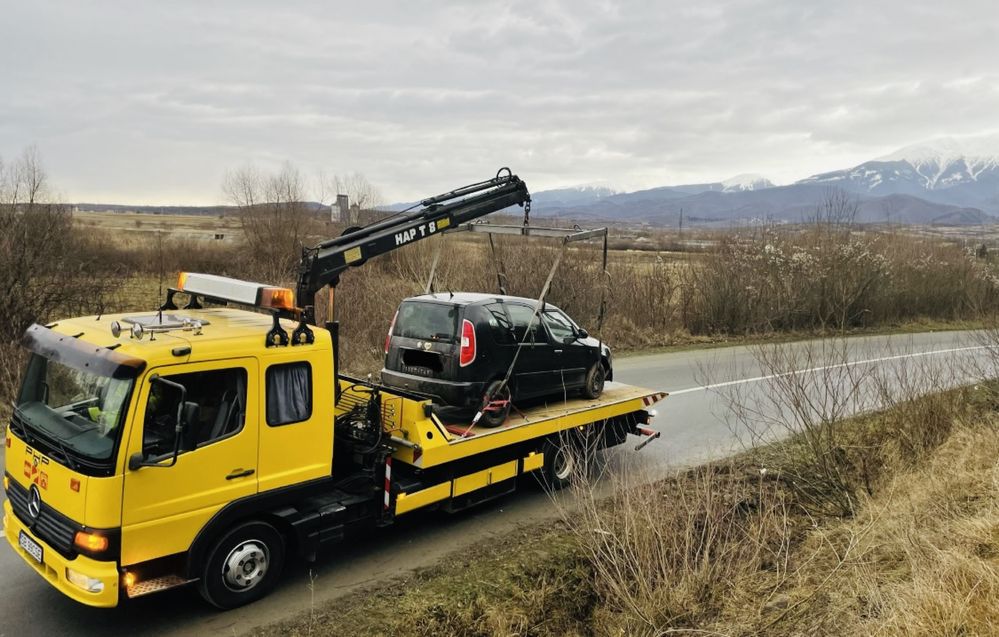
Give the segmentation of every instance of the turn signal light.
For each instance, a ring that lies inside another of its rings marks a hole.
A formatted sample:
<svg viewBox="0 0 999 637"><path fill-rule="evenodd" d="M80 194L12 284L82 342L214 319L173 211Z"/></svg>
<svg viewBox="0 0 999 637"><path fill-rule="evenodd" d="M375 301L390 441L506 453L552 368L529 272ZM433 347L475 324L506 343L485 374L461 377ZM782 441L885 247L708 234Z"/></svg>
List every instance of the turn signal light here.
<svg viewBox="0 0 999 637"><path fill-rule="evenodd" d="M79 492L81 485L80 480L76 478L70 478L70 489L75 492Z"/></svg>
<svg viewBox="0 0 999 637"><path fill-rule="evenodd" d="M109 546L109 541L107 537L102 535L82 531L78 531L75 535L74 540L74 545L81 550L90 553L99 553L107 550Z"/></svg>
<svg viewBox="0 0 999 637"><path fill-rule="evenodd" d="M123 583L125 588L131 588L136 584L137 580L135 573L131 572L125 572L123 579Z"/></svg>

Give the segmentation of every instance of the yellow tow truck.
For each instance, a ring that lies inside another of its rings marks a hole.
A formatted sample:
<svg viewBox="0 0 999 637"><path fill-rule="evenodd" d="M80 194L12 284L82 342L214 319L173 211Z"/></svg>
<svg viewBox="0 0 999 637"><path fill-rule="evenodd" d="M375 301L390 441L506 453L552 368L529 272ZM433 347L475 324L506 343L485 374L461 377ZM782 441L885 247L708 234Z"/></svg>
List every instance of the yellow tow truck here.
<svg viewBox="0 0 999 637"><path fill-rule="evenodd" d="M64 594L88 606L115 607L121 600L193 583L205 599L219 608L233 608L261 598L274 586L287 559L313 559L346 535L393 523L397 517L430 506L453 512L512 491L527 473L537 473L554 488L566 484L576 447L620 445L629 433L651 436L649 407L666 394L610 382L598 400L573 399L529 407L497 428L441 422L428 398L337 374L338 330L332 319L317 327L311 302L322 287L334 288L342 272L378 255L514 204L529 206L530 197L524 183L510 173L423 201L421 208L351 231L304 253L297 299L291 290L211 275L184 273L156 311L75 318L29 327L22 342L31 354L6 438L4 536L23 561Z"/></svg>

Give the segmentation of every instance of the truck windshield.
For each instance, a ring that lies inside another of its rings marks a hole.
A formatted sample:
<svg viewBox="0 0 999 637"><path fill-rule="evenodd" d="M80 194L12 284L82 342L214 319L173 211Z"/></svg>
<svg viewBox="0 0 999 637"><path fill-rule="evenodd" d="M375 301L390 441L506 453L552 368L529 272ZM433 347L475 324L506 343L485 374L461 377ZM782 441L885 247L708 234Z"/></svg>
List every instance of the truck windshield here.
<svg viewBox="0 0 999 637"><path fill-rule="evenodd" d="M457 330L458 306L435 303L410 301L403 303L400 307L393 334L401 337L436 341L453 341Z"/></svg>
<svg viewBox="0 0 999 637"><path fill-rule="evenodd" d="M133 379L102 374L98 371L74 367L49 359L36 353L31 356L16 406L14 426L24 428L27 440L38 447L45 446L54 455L61 455L71 467L76 463L90 466L110 464L119 437L133 384Z"/></svg>

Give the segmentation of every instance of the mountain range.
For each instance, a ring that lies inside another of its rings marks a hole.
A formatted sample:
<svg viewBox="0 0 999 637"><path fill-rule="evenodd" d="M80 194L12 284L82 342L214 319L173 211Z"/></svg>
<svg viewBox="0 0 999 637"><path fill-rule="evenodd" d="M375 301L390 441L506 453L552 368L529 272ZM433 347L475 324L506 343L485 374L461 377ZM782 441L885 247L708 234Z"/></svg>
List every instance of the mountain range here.
<svg viewBox="0 0 999 637"><path fill-rule="evenodd" d="M538 215L586 219L621 220L663 226L674 226L680 223L695 225L738 225L764 219L794 222L810 218L834 188L846 191L857 204L857 221L871 223L886 222L916 224L965 225L999 222L999 135L974 138L945 138L906 147L888 155L845 169L814 175L791 184L778 186L758 175L742 175L720 182L659 187L622 194L605 187L587 187L542 191L534 195L533 212Z"/></svg>

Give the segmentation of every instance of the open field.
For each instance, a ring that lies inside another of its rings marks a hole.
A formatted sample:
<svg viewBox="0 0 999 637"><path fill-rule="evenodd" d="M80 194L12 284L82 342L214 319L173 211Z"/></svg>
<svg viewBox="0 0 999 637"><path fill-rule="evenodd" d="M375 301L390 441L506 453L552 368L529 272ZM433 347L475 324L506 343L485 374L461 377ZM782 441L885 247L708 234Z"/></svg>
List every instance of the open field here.
<svg viewBox="0 0 999 637"><path fill-rule="evenodd" d="M233 215L221 217L215 216L153 214L128 212L75 212L73 216L76 223L79 227L107 232L113 235L123 234L144 236L152 241L157 233L161 233L165 236L211 240L218 234L223 235L223 242L238 243L242 238L242 229L239 218Z"/></svg>

